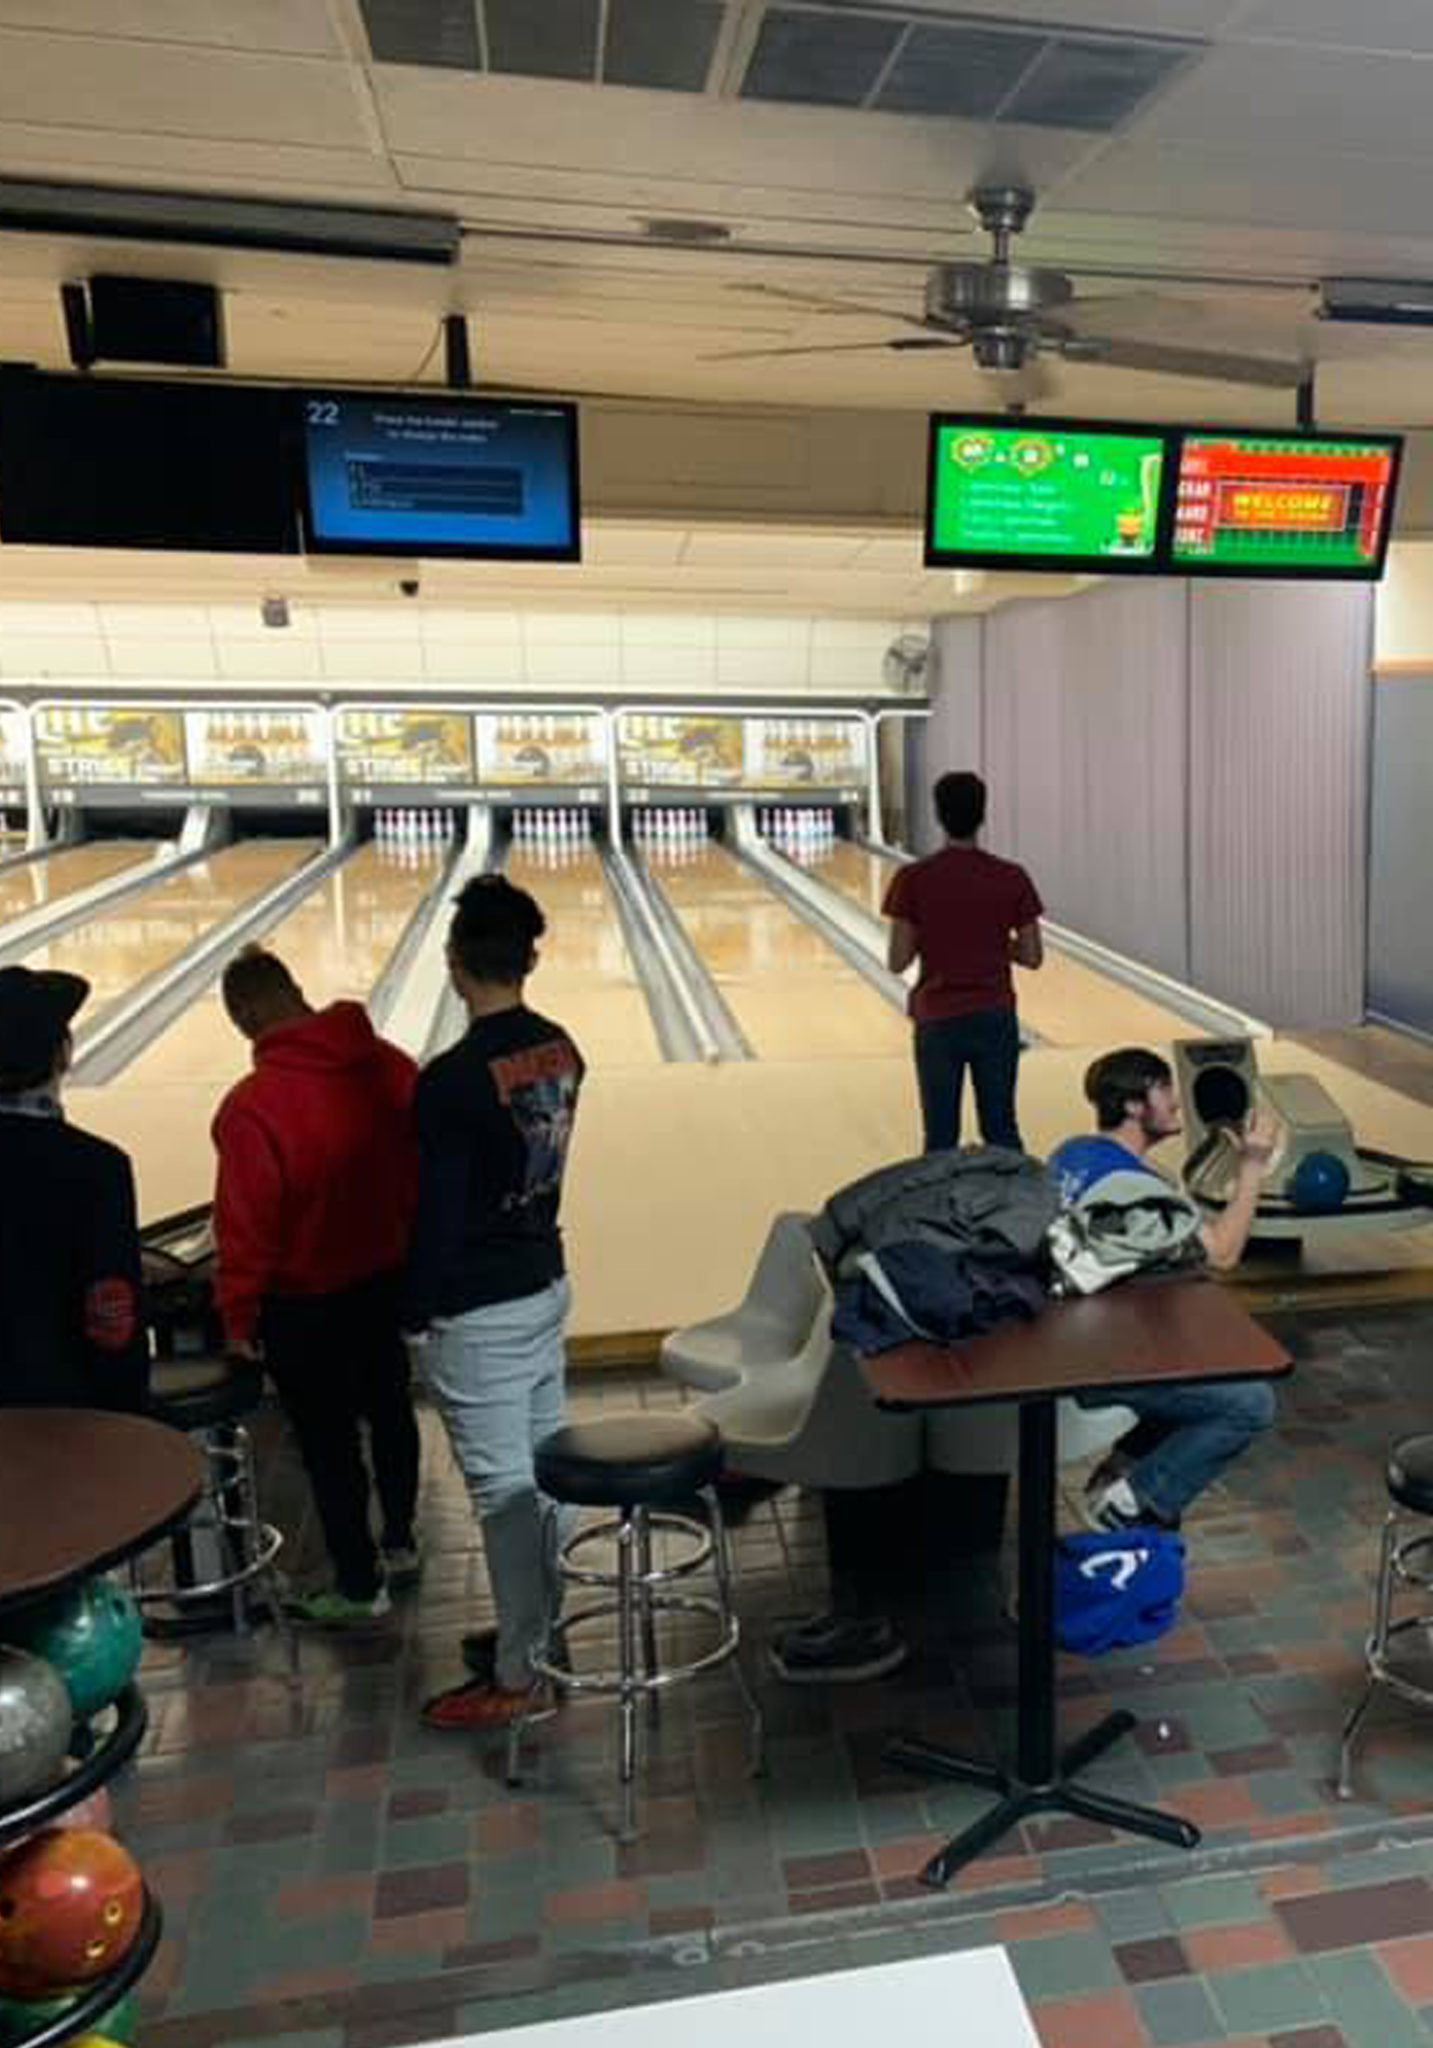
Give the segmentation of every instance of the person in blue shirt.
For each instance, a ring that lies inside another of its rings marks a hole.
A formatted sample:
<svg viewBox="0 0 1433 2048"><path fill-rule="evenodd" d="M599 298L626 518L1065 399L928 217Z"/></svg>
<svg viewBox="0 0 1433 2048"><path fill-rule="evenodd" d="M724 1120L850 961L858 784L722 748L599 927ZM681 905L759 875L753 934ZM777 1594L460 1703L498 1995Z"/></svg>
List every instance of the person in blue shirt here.
<svg viewBox="0 0 1433 2048"><path fill-rule="evenodd" d="M1275 1396L1265 1380L1123 1389L1119 1400L1140 1419L1090 1477L1084 1507L1092 1527L1114 1530L1150 1523L1176 1529L1191 1502L1275 1420ZM1148 1156L1155 1146L1182 1130L1181 1108L1171 1068L1157 1053L1128 1047L1102 1056L1086 1072L1083 1091L1095 1110L1098 1132L1065 1140L1046 1161L1065 1201L1073 1201L1110 1172L1145 1172L1160 1179ZM1263 1175L1275 1148L1277 1127L1267 1112L1259 1112L1243 1130L1229 1133L1238 1155L1234 1186L1223 1211L1205 1220L1200 1233L1208 1263L1216 1270L1233 1270L1242 1257L1254 1218ZM1082 1405L1109 1405L1105 1399L1090 1396Z"/></svg>

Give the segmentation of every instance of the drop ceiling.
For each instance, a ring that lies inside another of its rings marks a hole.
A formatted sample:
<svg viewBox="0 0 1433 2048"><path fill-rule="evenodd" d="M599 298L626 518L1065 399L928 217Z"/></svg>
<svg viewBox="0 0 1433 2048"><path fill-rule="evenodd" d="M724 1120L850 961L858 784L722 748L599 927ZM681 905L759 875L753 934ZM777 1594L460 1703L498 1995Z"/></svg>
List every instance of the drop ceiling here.
<svg viewBox="0 0 1433 2048"><path fill-rule="evenodd" d="M247 374L434 379L437 317L469 311L483 380L721 405L923 410L1001 401L963 354L850 353L749 362L710 360L734 349L887 339L920 304L927 265L984 254L962 201L978 179L1018 175L1040 195L1024 254L1074 271L1083 292L1134 292L1119 321L1131 337L1317 358L1320 408L1328 424L1417 425L1433 417L1433 333L1325 327L1312 318L1311 283L1326 274L1432 277L1433 5L1402 0L1006 0L979 10L940 0L883 5L838 0L171 0L0 0L0 175L407 206L458 215L467 232L455 272L14 235L0 238L0 356L64 362L56 284L100 266L213 278L228 290L232 365ZM1287 420L1287 396L1062 364L1051 372L1050 405L1094 415ZM786 304L749 290L768 283L877 310L839 313ZM710 247L676 247L653 221L715 236Z"/></svg>

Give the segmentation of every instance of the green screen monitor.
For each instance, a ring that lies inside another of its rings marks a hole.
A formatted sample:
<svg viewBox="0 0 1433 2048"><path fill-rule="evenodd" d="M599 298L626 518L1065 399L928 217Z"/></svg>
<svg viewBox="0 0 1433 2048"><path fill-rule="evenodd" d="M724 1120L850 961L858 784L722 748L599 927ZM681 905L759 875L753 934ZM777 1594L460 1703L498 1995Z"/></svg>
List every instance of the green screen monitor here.
<svg viewBox="0 0 1433 2048"><path fill-rule="evenodd" d="M1390 533L1403 441L1398 435L1344 435L1189 429L1180 434L1175 466L1175 498L1170 567L1175 574L1311 579L1376 580L1383 571Z"/></svg>
<svg viewBox="0 0 1433 2048"><path fill-rule="evenodd" d="M927 566L1046 570L1093 574L1168 573L1165 561L1172 459L1171 437L1164 429L1097 422L989 416L938 415L931 420L925 556Z"/></svg>

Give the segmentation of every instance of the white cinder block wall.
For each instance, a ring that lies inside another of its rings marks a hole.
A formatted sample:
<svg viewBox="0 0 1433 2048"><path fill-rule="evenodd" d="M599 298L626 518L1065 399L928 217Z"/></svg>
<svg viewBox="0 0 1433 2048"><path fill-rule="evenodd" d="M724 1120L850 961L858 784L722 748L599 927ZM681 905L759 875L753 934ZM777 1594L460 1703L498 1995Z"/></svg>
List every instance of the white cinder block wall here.
<svg viewBox="0 0 1433 2048"><path fill-rule="evenodd" d="M803 693L824 697L881 692L883 654L900 632L924 631L926 622L889 617L819 617L802 614L624 610L571 611L451 609L419 603L319 608L295 603L288 629L265 630L253 605L170 605L0 602L0 687L36 692L106 686L179 694L300 688L397 694L437 689L572 695L592 691L697 696L737 692Z"/></svg>

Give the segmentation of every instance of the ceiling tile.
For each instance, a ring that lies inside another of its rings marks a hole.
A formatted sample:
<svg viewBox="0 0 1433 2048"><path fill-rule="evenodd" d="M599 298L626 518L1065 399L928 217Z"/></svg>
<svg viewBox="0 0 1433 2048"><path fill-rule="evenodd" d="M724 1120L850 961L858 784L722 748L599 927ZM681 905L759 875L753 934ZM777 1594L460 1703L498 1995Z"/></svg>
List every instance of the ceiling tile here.
<svg viewBox="0 0 1433 2048"><path fill-rule="evenodd" d="M1311 169L1326 152L1345 151L1388 156L1422 157L1433 152L1433 131L1427 119L1431 79L1424 66L1399 59L1281 47L1232 46L1215 49L1166 95L1141 127L1141 140L1254 148L1272 155L1287 150L1291 162ZM1257 218L1258 193L1249 194L1250 212Z"/></svg>
<svg viewBox="0 0 1433 2048"><path fill-rule="evenodd" d="M38 34L0 28L0 119L228 140L308 143L319 147L364 148L369 142L347 66L310 59L292 59Z"/></svg>
<svg viewBox="0 0 1433 2048"><path fill-rule="evenodd" d="M0 26L26 27L153 42L158 41L277 53L340 56L343 50L327 0L0 0Z"/></svg>
<svg viewBox="0 0 1433 2048"><path fill-rule="evenodd" d="M1433 11L1425 0L1361 0L1356 7L1347 0L1252 0L1237 19L1238 40L1268 37L1309 46L1326 45L1369 51L1433 54Z"/></svg>

